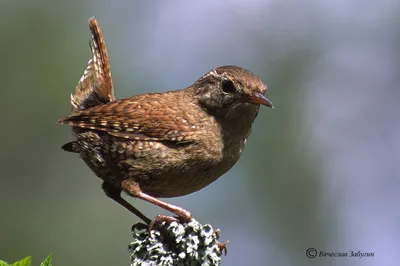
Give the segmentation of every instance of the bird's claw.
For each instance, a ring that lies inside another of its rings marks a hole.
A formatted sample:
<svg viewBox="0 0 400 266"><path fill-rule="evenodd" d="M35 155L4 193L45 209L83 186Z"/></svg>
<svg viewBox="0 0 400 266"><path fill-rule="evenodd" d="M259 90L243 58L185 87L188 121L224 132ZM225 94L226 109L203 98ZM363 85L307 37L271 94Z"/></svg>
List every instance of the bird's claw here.
<svg viewBox="0 0 400 266"><path fill-rule="evenodd" d="M148 225L148 231L149 233L154 229L152 228L160 226L163 222L169 223L176 222L180 222L180 221L179 217L176 217L164 215L157 215Z"/></svg>

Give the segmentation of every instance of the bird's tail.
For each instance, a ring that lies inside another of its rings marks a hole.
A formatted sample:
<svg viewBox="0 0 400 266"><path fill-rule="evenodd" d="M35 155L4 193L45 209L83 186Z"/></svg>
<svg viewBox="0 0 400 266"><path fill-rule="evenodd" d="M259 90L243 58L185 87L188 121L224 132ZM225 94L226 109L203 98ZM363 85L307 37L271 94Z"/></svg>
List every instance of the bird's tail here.
<svg viewBox="0 0 400 266"><path fill-rule="evenodd" d="M89 27L92 34L91 39L89 44L92 52L92 57L89 61L85 70L76 88L75 93L71 95L71 101L73 113L81 111L97 105L104 104L115 100L113 85L107 51L101 30L97 21L93 16L89 21Z"/></svg>

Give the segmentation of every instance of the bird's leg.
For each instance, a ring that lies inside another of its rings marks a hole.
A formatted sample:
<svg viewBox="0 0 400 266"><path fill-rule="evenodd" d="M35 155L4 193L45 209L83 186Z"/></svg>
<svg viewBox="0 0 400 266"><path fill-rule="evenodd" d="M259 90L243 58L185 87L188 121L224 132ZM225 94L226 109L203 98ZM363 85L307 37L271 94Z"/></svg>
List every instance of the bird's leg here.
<svg viewBox="0 0 400 266"><path fill-rule="evenodd" d="M137 209L121 197L121 189L114 186L113 185L106 182L102 182L102 188L106 195L127 209L141 219L148 225L151 223L151 220L148 218Z"/></svg>
<svg viewBox="0 0 400 266"><path fill-rule="evenodd" d="M169 216L163 215L159 215L152 221L148 223L149 227L149 231L151 231L152 227L156 224L166 221L167 222L177 221L178 219L183 222L190 222L192 219L192 214L184 209L171 204L167 203L142 192L137 184L129 180L124 180L121 185L121 188L130 195L137 198L141 199L158 206L175 214L178 216L177 218Z"/></svg>

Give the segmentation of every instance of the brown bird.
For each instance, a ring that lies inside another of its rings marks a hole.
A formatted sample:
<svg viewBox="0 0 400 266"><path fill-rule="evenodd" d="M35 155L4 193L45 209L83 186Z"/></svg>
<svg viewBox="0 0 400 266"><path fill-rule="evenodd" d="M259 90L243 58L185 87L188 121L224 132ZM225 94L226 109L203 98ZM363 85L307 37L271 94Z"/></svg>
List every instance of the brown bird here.
<svg viewBox="0 0 400 266"><path fill-rule="evenodd" d="M76 140L66 144L61 148L67 151L78 153L95 174L103 180L102 188L108 196L135 214L148 224L152 221L122 198L121 190L133 197L147 201L176 214L180 220L186 222L191 220L193 214L181 208L157 199L187 195L204 188L229 170L238 161L251 131L251 127L261 104L273 108L272 104L264 95L268 87L254 74L240 67L234 66L223 66L211 70L187 88L168 92L143 94L120 100L115 100L110 68L105 44L98 24L95 18L90 18L89 25L92 35L91 43L92 57L76 89L75 94L71 96L72 115L57 121L71 126ZM153 221L168 220L168 216L159 216Z"/></svg>

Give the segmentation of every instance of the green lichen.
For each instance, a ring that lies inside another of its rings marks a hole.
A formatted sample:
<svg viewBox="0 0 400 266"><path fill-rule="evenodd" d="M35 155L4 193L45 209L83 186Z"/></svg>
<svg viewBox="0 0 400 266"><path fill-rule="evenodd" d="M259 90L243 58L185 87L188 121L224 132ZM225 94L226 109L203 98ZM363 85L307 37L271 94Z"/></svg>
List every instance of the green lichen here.
<svg viewBox="0 0 400 266"><path fill-rule="evenodd" d="M152 230L151 234L146 230L132 230L133 238L133 242L129 244L128 250L131 254L131 266L155 265L170 266L187 265L196 266L200 265L209 266L221 265L221 253L219 245L218 247L219 230L214 231L210 224L202 225L193 219L189 224L182 224L175 222L169 224L163 223L159 226L157 230Z"/></svg>

